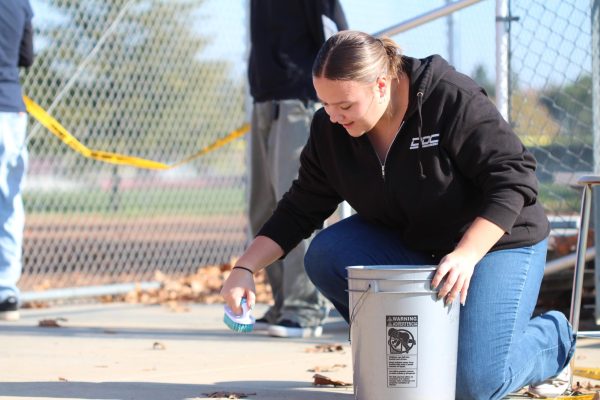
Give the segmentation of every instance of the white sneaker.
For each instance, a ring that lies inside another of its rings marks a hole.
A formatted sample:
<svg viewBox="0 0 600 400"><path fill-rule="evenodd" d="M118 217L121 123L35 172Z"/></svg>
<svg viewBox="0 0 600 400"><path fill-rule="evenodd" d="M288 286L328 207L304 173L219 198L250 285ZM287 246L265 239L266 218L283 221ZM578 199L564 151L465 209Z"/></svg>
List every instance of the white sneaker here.
<svg viewBox="0 0 600 400"><path fill-rule="evenodd" d="M535 385L530 385L528 391L533 394L547 398L554 398L563 395L570 388L571 380L571 371L570 364L556 376L548 379Z"/></svg>
<svg viewBox="0 0 600 400"><path fill-rule="evenodd" d="M273 337L292 338L298 338L321 337L323 329L322 325L315 326L309 327L303 327L296 322L288 320L282 320L276 324L269 326L268 330L268 334Z"/></svg>

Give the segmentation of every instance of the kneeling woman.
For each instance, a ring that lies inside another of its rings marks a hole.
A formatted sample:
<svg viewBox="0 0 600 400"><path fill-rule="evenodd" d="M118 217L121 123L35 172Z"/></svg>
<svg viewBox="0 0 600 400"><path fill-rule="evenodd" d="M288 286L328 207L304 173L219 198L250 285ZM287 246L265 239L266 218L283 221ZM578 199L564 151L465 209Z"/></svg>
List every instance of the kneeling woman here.
<svg viewBox="0 0 600 400"><path fill-rule="evenodd" d="M457 72L439 56L417 59L402 56L399 47L389 39L378 39L362 32L342 31L331 37L322 47L313 66L313 84L324 107L314 115L309 139L302 153L299 176L239 261L221 290L227 304L237 311L243 295L253 304L255 287L252 274L287 253L321 226L344 199L357 213L323 230L313 239L304 261L310 279L348 321L349 315L345 266L393 264L397 265L440 264L432 282L445 302L460 298L461 309L457 383L457 399L497 399L528 384L533 391L546 389L543 381L559 374L568 365L576 344L566 316L554 311L531 319L544 271L549 225L538 199L534 160L476 82ZM568 380L560 386L551 385L558 396L567 388Z"/></svg>

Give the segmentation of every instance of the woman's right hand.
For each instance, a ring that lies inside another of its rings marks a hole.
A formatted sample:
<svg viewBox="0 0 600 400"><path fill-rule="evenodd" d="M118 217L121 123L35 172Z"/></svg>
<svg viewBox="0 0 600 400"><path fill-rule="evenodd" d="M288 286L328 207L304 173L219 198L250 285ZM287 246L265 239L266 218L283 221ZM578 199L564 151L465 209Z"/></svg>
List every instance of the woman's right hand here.
<svg viewBox="0 0 600 400"><path fill-rule="evenodd" d="M248 248L241 257L237 260L239 268L233 268L220 293L231 310L238 315L242 315L242 310L240 306L242 297L245 297L249 308L253 308L256 300L254 274L281 257L284 253L282 248L274 241L268 237L258 235L252 242Z"/></svg>
<svg viewBox="0 0 600 400"><path fill-rule="evenodd" d="M228 307L237 315L242 315L241 300L244 296L250 309L254 307L256 299L255 288L255 284L253 274L246 270L241 268L234 268L231 271L222 288L220 293Z"/></svg>

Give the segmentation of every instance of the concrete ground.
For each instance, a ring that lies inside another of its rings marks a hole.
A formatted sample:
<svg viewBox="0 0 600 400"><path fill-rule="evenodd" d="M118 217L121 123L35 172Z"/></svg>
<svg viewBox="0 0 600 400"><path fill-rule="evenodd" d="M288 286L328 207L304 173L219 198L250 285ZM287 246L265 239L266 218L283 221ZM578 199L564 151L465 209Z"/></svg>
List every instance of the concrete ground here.
<svg viewBox="0 0 600 400"><path fill-rule="evenodd" d="M191 305L187 312L174 312L163 306L148 306L110 303L23 310L20 322L0 322L0 399L134 399L155 400L225 398L231 393L245 394L250 399L275 400L350 400L354 399L351 387L314 387L312 369L336 366L333 371L319 373L333 379L352 383L352 364L346 324L340 317L330 317L326 322L323 337L316 339L274 339L261 332L234 335L222 322L222 305ZM577 367L600 367L600 340L581 340L576 357ZM57 321L62 327L38 327L39 320L65 318ZM317 345L341 345L341 351L315 352ZM256 314L261 315L261 305Z"/></svg>

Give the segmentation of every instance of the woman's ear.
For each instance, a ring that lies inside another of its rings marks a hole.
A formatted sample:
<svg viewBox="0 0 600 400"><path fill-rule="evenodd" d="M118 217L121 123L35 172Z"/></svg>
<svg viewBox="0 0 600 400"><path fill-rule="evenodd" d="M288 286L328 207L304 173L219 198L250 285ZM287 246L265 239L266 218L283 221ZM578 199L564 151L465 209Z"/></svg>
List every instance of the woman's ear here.
<svg viewBox="0 0 600 400"><path fill-rule="evenodd" d="M384 77L379 77L376 84L377 86L377 90L379 94L380 98L386 97L385 96L388 83L387 79L384 75Z"/></svg>
<svg viewBox="0 0 600 400"><path fill-rule="evenodd" d="M387 78L383 77L379 77L377 80L376 85L376 91L378 98L378 104L382 104L385 99L386 94L387 90L388 82Z"/></svg>

